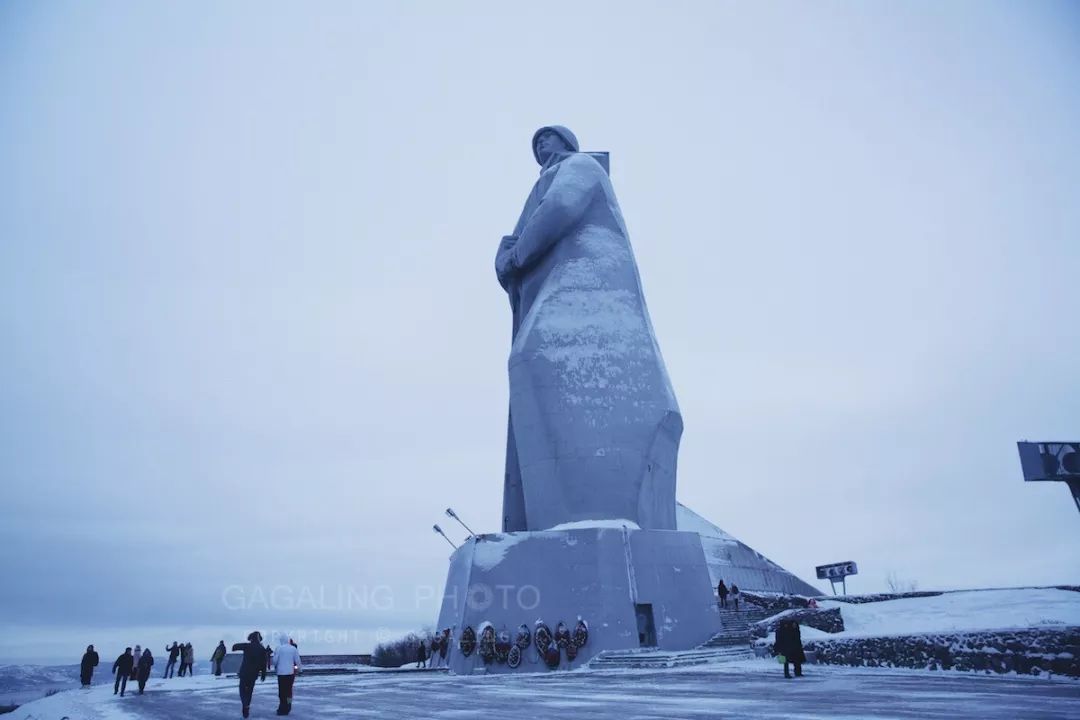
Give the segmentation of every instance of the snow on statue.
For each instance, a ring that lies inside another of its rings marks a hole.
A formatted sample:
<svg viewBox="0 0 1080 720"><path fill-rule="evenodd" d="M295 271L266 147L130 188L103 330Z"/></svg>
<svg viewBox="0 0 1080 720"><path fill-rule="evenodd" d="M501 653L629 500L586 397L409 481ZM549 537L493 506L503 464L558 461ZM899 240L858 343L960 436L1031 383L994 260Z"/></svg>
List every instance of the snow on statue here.
<svg viewBox="0 0 1080 720"><path fill-rule="evenodd" d="M513 339L509 362L510 406L504 496L503 531L540 530L575 521L624 519L644 529L674 529L676 460L683 425L681 415L652 329L628 235L607 171L593 155L580 152L576 136L563 126L548 126L535 132L532 151L542 169L512 235L504 237L495 260L499 282L508 293L513 313Z"/></svg>

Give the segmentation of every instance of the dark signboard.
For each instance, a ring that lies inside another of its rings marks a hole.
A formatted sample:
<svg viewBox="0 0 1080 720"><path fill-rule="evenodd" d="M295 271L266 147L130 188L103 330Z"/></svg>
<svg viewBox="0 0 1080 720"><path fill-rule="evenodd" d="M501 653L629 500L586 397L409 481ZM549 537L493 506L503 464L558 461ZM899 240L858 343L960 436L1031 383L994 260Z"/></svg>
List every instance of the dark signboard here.
<svg viewBox="0 0 1080 720"><path fill-rule="evenodd" d="M1080 510L1080 442L1034 442L1020 441L1018 447L1024 481L1062 481L1067 484L1078 510Z"/></svg>
<svg viewBox="0 0 1080 720"><path fill-rule="evenodd" d="M1080 478L1080 443L1060 442L1017 442L1025 481L1057 481Z"/></svg>
<svg viewBox="0 0 1080 720"><path fill-rule="evenodd" d="M856 562L851 561L836 563L816 567L817 579L840 580L847 576L857 574L858 571Z"/></svg>

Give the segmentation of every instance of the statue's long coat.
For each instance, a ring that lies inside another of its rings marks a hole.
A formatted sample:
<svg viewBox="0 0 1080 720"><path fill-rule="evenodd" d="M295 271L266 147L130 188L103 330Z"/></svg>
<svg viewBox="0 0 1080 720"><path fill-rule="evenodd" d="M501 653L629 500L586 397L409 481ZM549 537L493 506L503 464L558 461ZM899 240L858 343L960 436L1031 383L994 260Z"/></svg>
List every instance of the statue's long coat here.
<svg viewBox="0 0 1080 720"><path fill-rule="evenodd" d="M499 252L511 252L514 271L506 284L513 310L513 342L509 360L510 408L504 502L504 531L539 530L574 521L625 519L645 528L674 529L676 460L682 429L681 415L652 328L624 222L608 175L598 161L586 153L567 153L551 157L530 194L513 234L518 238L510 250L504 243Z"/></svg>

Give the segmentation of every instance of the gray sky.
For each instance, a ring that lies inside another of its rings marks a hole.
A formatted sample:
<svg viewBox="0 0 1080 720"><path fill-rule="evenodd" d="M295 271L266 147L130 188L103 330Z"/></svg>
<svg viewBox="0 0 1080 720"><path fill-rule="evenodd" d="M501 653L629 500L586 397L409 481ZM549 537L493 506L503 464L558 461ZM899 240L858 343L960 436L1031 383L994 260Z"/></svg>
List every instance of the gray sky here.
<svg viewBox="0 0 1080 720"><path fill-rule="evenodd" d="M376 637L433 622L450 547L429 530L450 504L478 531L499 529L510 318L492 263L537 174L528 141L538 125L566 123L588 149L608 150L653 320L686 422L678 478L681 501L808 581L816 563L854 559L862 568L850 591L883 590L890 571L929 589L1080 582L1080 521L1064 485L1022 483L1015 441L1080 438L1076 275L1080 258L1080 8L1069 2L749 3L21 3L0 4L0 648L0 659L77 659L83 646L193 639L201 656L257 627L311 630L305 649L368 650Z"/></svg>

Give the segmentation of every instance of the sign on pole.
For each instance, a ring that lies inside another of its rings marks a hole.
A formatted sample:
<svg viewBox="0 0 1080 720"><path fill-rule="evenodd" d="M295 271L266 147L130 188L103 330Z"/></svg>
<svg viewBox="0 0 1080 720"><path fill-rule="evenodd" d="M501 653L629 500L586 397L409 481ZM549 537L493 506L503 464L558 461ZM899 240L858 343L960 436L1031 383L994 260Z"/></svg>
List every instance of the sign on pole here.
<svg viewBox="0 0 1080 720"><path fill-rule="evenodd" d="M834 563L815 567L816 573L818 579L829 579L834 595L836 595L836 582L842 582L843 592L846 596L846 577L850 575L854 575L858 573L857 564L853 561L844 561L846 562Z"/></svg>
<svg viewBox="0 0 1080 720"><path fill-rule="evenodd" d="M1070 490L1079 511L1080 509L1080 442L1032 442L1020 441L1018 447L1024 480L1028 482L1047 481L1064 481Z"/></svg>

